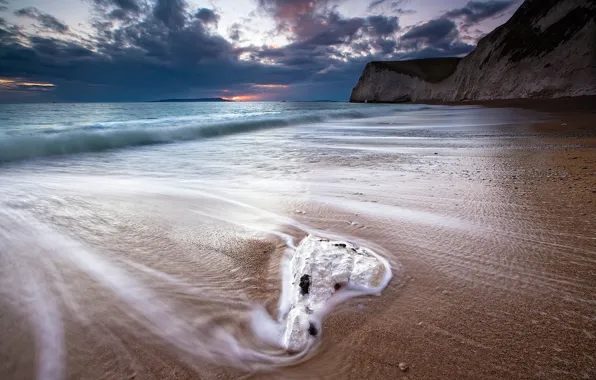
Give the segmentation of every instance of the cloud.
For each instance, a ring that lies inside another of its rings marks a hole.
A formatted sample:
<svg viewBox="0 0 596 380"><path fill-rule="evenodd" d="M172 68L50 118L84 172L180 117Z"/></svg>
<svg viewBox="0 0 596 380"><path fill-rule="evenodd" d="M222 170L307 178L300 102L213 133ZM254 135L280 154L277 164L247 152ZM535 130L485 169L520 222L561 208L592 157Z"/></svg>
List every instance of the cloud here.
<svg viewBox="0 0 596 380"><path fill-rule="evenodd" d="M238 23L233 23L228 29L228 37L234 42L238 42L241 40L242 36L242 30L241 32L242 25Z"/></svg>
<svg viewBox="0 0 596 380"><path fill-rule="evenodd" d="M157 0L153 13L156 19L162 21L169 29L179 29L183 27L186 21L187 16L186 11L187 3L183 0Z"/></svg>
<svg viewBox="0 0 596 380"><path fill-rule="evenodd" d="M461 18L467 26L471 26L489 18L501 15L505 11L519 3L519 0L490 0L485 2L479 1L469 1L464 7L452 10L446 13L445 12L445 17L453 19Z"/></svg>
<svg viewBox="0 0 596 380"><path fill-rule="evenodd" d="M1 5L0 6L0 12L3 12L8 11L8 7Z"/></svg>
<svg viewBox="0 0 596 380"><path fill-rule="evenodd" d="M195 15L196 18L200 20L205 24L216 24L219 22L220 16L216 14L213 10L206 8L200 8Z"/></svg>
<svg viewBox="0 0 596 380"><path fill-rule="evenodd" d="M336 2L331 0L259 0L261 9L271 15L277 22L277 34L284 34L291 40L310 46L318 46L347 45L364 35L375 36L383 36L391 34L399 30L399 24L397 16L370 16L366 18L361 17L345 18L336 9Z"/></svg>
<svg viewBox="0 0 596 380"><path fill-rule="evenodd" d="M457 35L458 31L456 24L452 21L444 18L431 20L420 25L416 26L411 29L400 38L403 40L424 40L431 44L432 44Z"/></svg>
<svg viewBox="0 0 596 380"><path fill-rule="evenodd" d="M135 0L89 0L93 6L93 10L95 15L95 19L93 23L98 23L97 19L117 20L126 22L131 21L133 17L138 16L143 11L143 7Z"/></svg>
<svg viewBox="0 0 596 380"><path fill-rule="evenodd" d="M18 78L4 79L0 77L0 88L8 88L12 89L17 88L21 89L22 88L28 88L32 87L37 88L44 88L55 87L55 85L51 83L40 83L23 81Z"/></svg>
<svg viewBox="0 0 596 380"><path fill-rule="evenodd" d="M402 35L399 44L399 48L405 51L403 58L410 59L455 56L461 56L470 52L474 49L474 45L463 42L456 24L451 20L442 17L415 26Z"/></svg>
<svg viewBox="0 0 596 380"><path fill-rule="evenodd" d="M121 10L125 12L139 13L141 9L140 5L138 4L136 0L92 0L95 4L101 7L114 7Z"/></svg>
<svg viewBox="0 0 596 380"><path fill-rule="evenodd" d="M400 29L399 25L398 18L394 16L390 17L380 16L369 16L367 19L367 23L370 27L372 32L376 35L387 35L392 34Z"/></svg>
<svg viewBox="0 0 596 380"><path fill-rule="evenodd" d="M27 17L38 21L43 28L56 32L61 33L65 33L69 30L68 26L53 16L40 11L34 7L26 7L28 8L23 8L14 12L15 15L21 17Z"/></svg>
<svg viewBox="0 0 596 380"><path fill-rule="evenodd" d="M411 14L416 13L414 10L402 8L403 5L410 2L409 0L395 0L391 1L387 0L373 0L368 6L366 11L371 12L382 10L387 10L394 14L400 15L407 14Z"/></svg>
<svg viewBox="0 0 596 380"><path fill-rule="evenodd" d="M368 11L372 11L376 9L378 7L386 3L388 1L386 0L374 0L368 5L367 9Z"/></svg>

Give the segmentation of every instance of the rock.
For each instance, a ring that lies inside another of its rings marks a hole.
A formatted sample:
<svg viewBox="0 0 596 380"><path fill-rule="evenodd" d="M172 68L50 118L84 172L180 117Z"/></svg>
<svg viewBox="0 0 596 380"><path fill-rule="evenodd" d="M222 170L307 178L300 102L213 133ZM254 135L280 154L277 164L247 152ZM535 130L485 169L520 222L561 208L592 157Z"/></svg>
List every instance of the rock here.
<svg viewBox="0 0 596 380"><path fill-rule="evenodd" d="M336 303L353 296L369 294L379 294L391 278L391 272L388 263L370 250L345 242L330 241L309 235L300 242L290 261L291 282L290 307L286 318L282 341L283 346L290 352L298 352L308 347L320 334L321 322L322 318Z"/></svg>
<svg viewBox="0 0 596 380"><path fill-rule="evenodd" d="M596 32L596 2L589 0L562 1L556 0L526 0L510 19L478 42L476 49L464 58L442 58L395 62L371 62L365 68L350 97L351 102L389 102L434 100L439 101L459 101L530 98L553 98L571 96L596 95L596 79L595 52L593 38Z"/></svg>
<svg viewBox="0 0 596 380"><path fill-rule="evenodd" d="M398 365L399 369L403 372L405 372L409 370L409 367L407 363L401 362Z"/></svg>

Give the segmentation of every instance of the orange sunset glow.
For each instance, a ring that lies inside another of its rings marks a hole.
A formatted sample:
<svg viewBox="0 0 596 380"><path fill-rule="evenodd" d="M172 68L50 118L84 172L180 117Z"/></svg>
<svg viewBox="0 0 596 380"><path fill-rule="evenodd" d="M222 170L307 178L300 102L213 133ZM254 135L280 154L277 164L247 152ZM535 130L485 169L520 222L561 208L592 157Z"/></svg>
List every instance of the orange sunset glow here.
<svg viewBox="0 0 596 380"><path fill-rule="evenodd" d="M237 95L239 96L227 97L223 97L223 99L231 101L237 101L241 102L246 101L258 101L263 99L258 95Z"/></svg>
<svg viewBox="0 0 596 380"><path fill-rule="evenodd" d="M26 87L55 87L55 85L51 83L30 82L24 81L21 80L17 78L13 79L6 79L0 78L0 87L10 88L15 87L23 86Z"/></svg>

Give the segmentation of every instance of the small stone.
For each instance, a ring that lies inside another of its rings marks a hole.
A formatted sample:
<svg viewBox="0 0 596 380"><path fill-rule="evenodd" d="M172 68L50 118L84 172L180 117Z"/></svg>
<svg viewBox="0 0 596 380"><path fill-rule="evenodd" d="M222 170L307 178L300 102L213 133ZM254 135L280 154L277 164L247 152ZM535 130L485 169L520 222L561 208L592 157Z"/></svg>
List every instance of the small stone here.
<svg viewBox="0 0 596 380"><path fill-rule="evenodd" d="M409 370L409 365L406 363L402 362L398 364L399 369L403 372L405 372Z"/></svg>
<svg viewBox="0 0 596 380"><path fill-rule="evenodd" d="M339 247L345 248L348 246L344 243L335 243L334 246Z"/></svg>
<svg viewBox="0 0 596 380"><path fill-rule="evenodd" d="M300 278L300 283L299 285L301 289L301 293L304 295L309 293L309 289L311 284L310 276L306 274Z"/></svg>
<svg viewBox="0 0 596 380"><path fill-rule="evenodd" d="M314 325L315 324L310 323L309 325L308 332L311 336L316 336L318 333L318 331Z"/></svg>

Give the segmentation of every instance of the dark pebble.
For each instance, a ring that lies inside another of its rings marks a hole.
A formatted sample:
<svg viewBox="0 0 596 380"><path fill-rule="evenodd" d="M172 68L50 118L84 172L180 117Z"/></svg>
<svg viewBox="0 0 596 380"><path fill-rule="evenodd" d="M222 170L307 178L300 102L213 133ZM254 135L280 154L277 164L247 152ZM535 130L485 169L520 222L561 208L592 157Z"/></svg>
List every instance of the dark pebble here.
<svg viewBox="0 0 596 380"><path fill-rule="evenodd" d="M317 336L318 332L317 328L311 323L309 325L308 333L312 336Z"/></svg>
<svg viewBox="0 0 596 380"><path fill-rule="evenodd" d="M299 285L301 289L301 293L304 295L309 293L309 289L311 284L310 276L306 274L300 278L300 283Z"/></svg>

